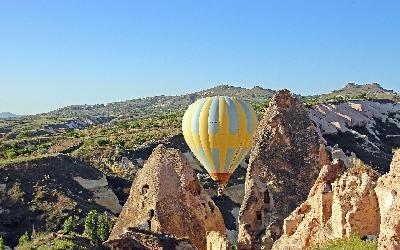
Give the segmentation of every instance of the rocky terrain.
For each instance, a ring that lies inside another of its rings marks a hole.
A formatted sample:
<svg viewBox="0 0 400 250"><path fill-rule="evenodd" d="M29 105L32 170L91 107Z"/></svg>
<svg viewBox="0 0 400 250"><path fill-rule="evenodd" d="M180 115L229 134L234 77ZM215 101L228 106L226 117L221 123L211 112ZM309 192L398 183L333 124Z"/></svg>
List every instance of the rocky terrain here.
<svg viewBox="0 0 400 250"><path fill-rule="evenodd" d="M392 162L390 172L381 177L369 167L359 162L350 169L346 169L342 161L337 161L323 167L306 201L296 208L291 215L284 220L284 235L273 245L273 249L302 249L337 238L341 238L356 234L366 239L378 239L378 249L398 249L400 245L400 224L398 199L396 196L399 188L398 183L400 176L398 171L400 155L400 150L397 150Z"/></svg>
<svg viewBox="0 0 400 250"><path fill-rule="evenodd" d="M315 124L319 133L326 141L328 145L333 146L336 144L348 154L351 152L355 153L360 159L374 167L380 172L383 173L388 171L391 160L393 149L400 147L400 104L396 102L386 101L378 101L356 100L343 103L331 104L319 104L309 107L309 116Z"/></svg>
<svg viewBox="0 0 400 250"><path fill-rule="evenodd" d="M400 147L400 111L397 94L374 84L361 85L349 84L344 88L325 95L302 97L282 91L271 99L276 92L258 87L250 89L222 86L182 96L145 98L105 105L68 107L49 114L0 120L0 234L8 245L15 246L24 231L30 235L40 232L31 242L65 240L59 232L69 215L78 215L77 232L83 232L84 218L91 209L106 211L113 222L124 206L115 232L109 242L111 246L123 246L164 247L171 243L178 246L214 249L230 249L231 244L240 248L258 248L269 249L277 241L275 248L306 239L302 247L363 231L363 238L379 239L380 245L391 249L398 236L396 211L397 177L393 166L389 169L394 149ZM180 133L182 110L199 96L218 95L238 96L252 103L261 120L250 157L246 158L232 175L223 197L216 196L216 185L189 150ZM147 196L158 197L142 206L136 206L142 196L135 185L148 179L160 180L160 175L175 187L156 185ZM363 220L366 213L377 222L367 229L360 227L358 221ZM167 223L160 204L176 216L177 224ZM349 171L360 164L358 158L373 168L365 172ZM66 237L80 245L88 243L87 236ZM205 218L213 216L208 202L213 205L217 226L209 224ZM196 225L189 224L176 214L192 218ZM326 232L332 225L340 231L340 235ZM200 195L192 193L192 185L200 189ZM152 229L146 227L152 209L154 214L150 220ZM170 199L181 205L174 207L166 201ZM372 216L373 209L378 209L379 216ZM180 212L181 207L194 212ZM197 228L196 234L186 227ZM170 190L171 195L167 195L162 190ZM307 206L308 202L319 205ZM307 230L301 228L308 223ZM353 197L363 197L352 201ZM322 226L314 227L314 222ZM182 175L187 177L178 179Z"/></svg>

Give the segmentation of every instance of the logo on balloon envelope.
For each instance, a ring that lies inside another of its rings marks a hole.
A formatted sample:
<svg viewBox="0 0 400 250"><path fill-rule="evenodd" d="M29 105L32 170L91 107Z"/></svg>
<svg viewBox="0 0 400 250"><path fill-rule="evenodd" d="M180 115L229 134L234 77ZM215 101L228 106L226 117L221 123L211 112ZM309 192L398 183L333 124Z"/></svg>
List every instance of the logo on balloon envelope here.
<svg viewBox="0 0 400 250"><path fill-rule="evenodd" d="M233 172L246 156L250 149L252 144L252 136L257 126L257 120L256 115L251 106L238 98L233 98L225 96L215 96L200 99L189 106L184 115L182 122L182 128L184 137L189 147L193 153L210 175L213 180L219 183L221 188L225 186Z"/></svg>

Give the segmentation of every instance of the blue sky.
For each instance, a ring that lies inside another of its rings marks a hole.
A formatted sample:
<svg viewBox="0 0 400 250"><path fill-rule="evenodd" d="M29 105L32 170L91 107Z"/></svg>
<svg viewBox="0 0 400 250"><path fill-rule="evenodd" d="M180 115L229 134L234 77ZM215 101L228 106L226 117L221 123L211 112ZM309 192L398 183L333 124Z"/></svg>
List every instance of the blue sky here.
<svg viewBox="0 0 400 250"><path fill-rule="evenodd" d="M173 1L89 1L34 1L0 1L0 111L8 111L20 114L31 114L48 111L71 104L91 104L125 100L144 96L181 94L223 84L246 87L259 86L275 89L288 88L298 94L312 94L326 92L343 86L348 82L377 82L386 88L400 92L400 1L357 0L275 1L214 1Z"/></svg>

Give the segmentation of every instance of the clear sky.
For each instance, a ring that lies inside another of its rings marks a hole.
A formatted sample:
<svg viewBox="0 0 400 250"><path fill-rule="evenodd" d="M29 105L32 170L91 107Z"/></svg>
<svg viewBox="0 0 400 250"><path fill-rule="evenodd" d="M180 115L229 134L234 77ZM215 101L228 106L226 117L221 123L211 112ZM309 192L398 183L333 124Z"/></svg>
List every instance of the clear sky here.
<svg viewBox="0 0 400 250"><path fill-rule="evenodd" d="M386 88L400 92L400 1L344 0L287 1L283 0L243 1L226 0L194 1L189 0L137 1L66 0L62 1L5 1L0 1L0 111L8 111L20 114L30 114L48 111L71 104L91 104L125 100L144 96L181 94L223 84L246 87L259 86L275 89L288 88L297 94L312 94L326 92L343 86L348 82L377 82Z"/></svg>

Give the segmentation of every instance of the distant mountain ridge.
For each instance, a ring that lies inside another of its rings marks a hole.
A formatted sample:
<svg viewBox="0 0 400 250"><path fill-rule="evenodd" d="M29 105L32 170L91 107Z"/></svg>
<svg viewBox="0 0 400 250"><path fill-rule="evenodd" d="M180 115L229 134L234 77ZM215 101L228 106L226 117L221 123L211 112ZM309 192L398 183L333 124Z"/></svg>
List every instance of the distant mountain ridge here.
<svg viewBox="0 0 400 250"><path fill-rule="evenodd" d="M250 103L262 103L271 98L276 91L271 89L265 89L259 86L252 87L251 89L226 85L221 85L208 89L192 93L176 96L165 96L165 95L141 98L118 102L114 102L105 104L87 105L74 105L65 107L46 113L46 115L67 116L126 116L124 115L140 117L152 115L159 113L183 111L192 103L196 100L202 97L212 96L216 95L238 97ZM307 96L304 98L316 98L322 101L337 98L343 98L360 97L368 99L382 99L396 101L400 101L400 96L392 90L386 90L376 83L360 85L352 83L348 83L344 88L326 94L311 96Z"/></svg>
<svg viewBox="0 0 400 250"><path fill-rule="evenodd" d="M18 117L19 116L15 114L10 112L0 112L0 119L6 119Z"/></svg>
<svg viewBox="0 0 400 250"><path fill-rule="evenodd" d="M270 89L266 89L256 86L250 89L225 85L221 85L216 87L197 92L176 96L165 96L165 95L141 98L129 100L122 102L115 102L106 104L86 105L72 105L49 112L48 115L73 116L111 116L128 115L141 117L151 114L170 112L183 111L192 103L196 100L202 97L213 96L217 95L238 97L250 103L257 103L271 98L275 91Z"/></svg>

